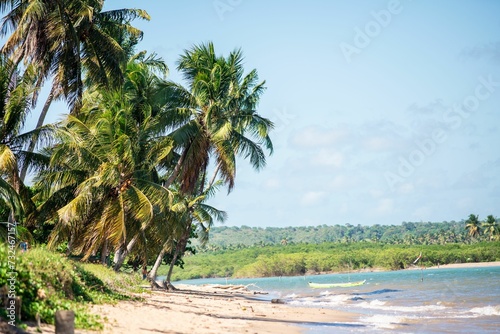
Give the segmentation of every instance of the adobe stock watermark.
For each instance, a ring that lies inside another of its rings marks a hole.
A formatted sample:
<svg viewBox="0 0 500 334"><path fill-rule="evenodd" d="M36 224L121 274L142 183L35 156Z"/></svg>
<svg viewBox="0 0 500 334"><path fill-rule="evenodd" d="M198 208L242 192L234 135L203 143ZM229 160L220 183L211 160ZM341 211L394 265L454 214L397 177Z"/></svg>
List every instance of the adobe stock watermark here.
<svg viewBox="0 0 500 334"><path fill-rule="evenodd" d="M287 111L286 107L279 109L273 109L274 119L276 119L277 120L273 121L275 126L273 130L273 132L280 132L284 130L287 126L291 124L294 119L296 119L296 115L292 114Z"/></svg>
<svg viewBox="0 0 500 334"><path fill-rule="evenodd" d="M362 50L369 46L373 39L377 38L381 33L392 21L394 16L399 15L403 10L403 6L399 0L390 0L387 5L387 8L376 11L371 11L370 15L373 19L369 21L361 28L357 26L354 27L354 35L352 43L342 42L339 45L341 51L348 64L351 63L353 56L360 54Z"/></svg>
<svg viewBox="0 0 500 334"><path fill-rule="evenodd" d="M213 6L220 20L223 21L225 13L230 12L231 12L243 2L243 0L217 0L213 1Z"/></svg>
<svg viewBox="0 0 500 334"><path fill-rule="evenodd" d="M474 89L474 93L465 97L461 103L455 103L452 108L448 108L443 114L442 119L446 127L434 129L426 139L415 142L416 148L411 151L407 156L400 156L398 160L398 166L396 171L388 171L384 173L385 180L393 192L398 185L404 183L406 179L412 176L417 168L423 165L428 157L435 153L438 146L447 140L447 129L455 130L462 126L463 122L470 117L471 113L477 110L480 106L481 102L487 100L496 90L500 85L500 81L494 81L492 75L488 75L487 78L480 76L478 79L479 82Z"/></svg>
<svg viewBox="0 0 500 334"><path fill-rule="evenodd" d="M8 319L8 324L15 327L16 323L16 318L20 307L19 302L17 297L16 299L16 282L17 278L16 267L17 227L16 222L7 222L7 230L8 264L7 281L5 286L3 290L4 297L7 302L5 306L6 315Z"/></svg>

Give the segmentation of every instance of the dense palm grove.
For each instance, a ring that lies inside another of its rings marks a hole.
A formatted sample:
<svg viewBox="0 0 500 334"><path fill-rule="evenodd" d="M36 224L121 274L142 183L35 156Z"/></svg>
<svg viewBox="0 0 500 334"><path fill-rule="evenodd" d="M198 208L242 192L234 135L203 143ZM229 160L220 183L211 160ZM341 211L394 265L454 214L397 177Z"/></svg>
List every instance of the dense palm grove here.
<svg viewBox="0 0 500 334"><path fill-rule="evenodd" d="M255 70L244 72L242 51L236 50L225 56L218 55L210 42L196 45L179 56L176 69L183 75L183 84L170 81L164 60L145 51L136 52L143 33L131 25L135 19L149 20L148 13L138 9L103 10L104 0L0 1L3 18L1 32L5 40L0 57L0 207L1 221L17 222L17 238L32 243L46 243L50 249L64 249L68 255L97 259L109 265L112 257L115 270L120 270L126 259L138 265L155 264L149 278L154 279L159 265L168 253L172 268L188 245L189 238L196 234L202 241L207 241L209 228L217 221L224 221L226 213L208 205L206 201L220 189L232 190L235 184L237 159L245 159L257 170L265 166L266 156L273 149L269 134L273 127L272 122L256 113L259 99L265 88ZM43 124L55 100L65 100L68 109L66 118L54 124ZM27 131L25 121L38 105L43 106L35 129ZM41 88L51 90L46 101L39 101ZM31 176L32 184L25 183ZM6 223L1 232L6 234Z"/></svg>

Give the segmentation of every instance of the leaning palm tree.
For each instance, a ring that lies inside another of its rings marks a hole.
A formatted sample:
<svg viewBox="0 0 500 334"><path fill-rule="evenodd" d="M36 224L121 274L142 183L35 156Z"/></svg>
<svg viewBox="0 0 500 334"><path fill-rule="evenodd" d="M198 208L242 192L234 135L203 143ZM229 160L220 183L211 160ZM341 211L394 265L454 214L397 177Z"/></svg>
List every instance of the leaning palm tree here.
<svg viewBox="0 0 500 334"><path fill-rule="evenodd" d="M493 215L488 215L486 221L481 224L481 226L485 234L489 234L489 236L490 240L494 240L499 233L499 226L497 222L497 221Z"/></svg>
<svg viewBox="0 0 500 334"><path fill-rule="evenodd" d="M169 135L174 141L177 162L171 166L172 160L165 160L162 168L168 172L168 177L162 184L167 189L175 182L180 185L180 191L186 194L193 195L201 193L204 189L196 189L196 185L204 185L212 161L215 167L210 183L219 178L227 185L229 192L234 186L236 171L236 156L247 158L256 170L265 166L266 160L264 149L273 150L269 134L273 126L271 121L259 115L256 110L260 97L264 90L264 82L259 83L256 69L245 75L242 64L243 58L240 50L232 51L227 58L216 55L213 44L209 43L205 45L195 46L183 54L178 63L178 68L188 83L188 88L171 82L164 86L163 94L170 102L165 105L163 124L169 124L171 131ZM138 233L117 256L115 271L119 268L139 237Z"/></svg>
<svg viewBox="0 0 500 334"><path fill-rule="evenodd" d="M81 108L81 100L84 88L84 75L89 83L102 86L119 85L123 82L121 66L126 60L128 50L124 50L117 40L127 45L126 41L137 40L142 36L142 32L130 26L130 21L136 18L149 19L149 15L143 10L127 9L103 11L104 0L73 0L69 1L53 0L42 0L38 1L24 0L18 1L0 0L0 10L6 12L0 30L3 37L12 32L2 48L2 52L13 57L15 64L23 61L36 67L39 72L37 86L42 87L48 79L52 81L52 87L39 117L36 128L41 127L53 100L65 99L74 113ZM27 168L22 168L21 179L25 178ZM29 151L34 151L35 140L30 143ZM36 103L37 94L32 103Z"/></svg>
<svg viewBox="0 0 500 334"><path fill-rule="evenodd" d="M469 230L468 231L469 236L474 237L476 237L480 235L481 228L480 226L480 222L478 216L479 215L470 214L468 219L465 221L466 225L465 228Z"/></svg>

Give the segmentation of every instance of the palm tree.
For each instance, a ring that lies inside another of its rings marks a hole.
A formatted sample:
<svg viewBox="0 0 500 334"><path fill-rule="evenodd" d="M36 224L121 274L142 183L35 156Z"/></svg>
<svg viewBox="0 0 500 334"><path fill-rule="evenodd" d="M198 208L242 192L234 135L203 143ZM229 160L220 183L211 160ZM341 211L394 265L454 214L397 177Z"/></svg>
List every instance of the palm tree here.
<svg viewBox="0 0 500 334"><path fill-rule="evenodd" d="M488 215L486 221L482 223L482 227L485 234L489 234L490 240L494 240L497 235L498 235L499 231L499 227L497 222L494 216L492 215Z"/></svg>
<svg viewBox="0 0 500 334"><path fill-rule="evenodd" d="M22 212L22 203L16 191L11 187L9 183L2 178L0 178L0 200L4 202L12 213L13 211L15 216L21 216Z"/></svg>
<svg viewBox="0 0 500 334"><path fill-rule="evenodd" d="M127 9L103 11L104 0L76 0L66 1L58 0L20 1L0 0L0 11L7 12L1 26L1 33L4 37L8 32L13 31L2 48L2 52L13 57L16 64L24 60L24 64L32 64L39 72L37 85L40 89L48 79L52 79L52 87L39 117L36 128L41 127L53 100L64 98L75 113L80 109L84 85L83 74L89 83L103 86L120 85L123 81L121 67L129 50L124 50L116 40L121 41L130 48L126 41L137 40L142 36L142 32L130 26L130 21L136 18L149 19L149 15L144 10ZM27 170L25 166L21 172L21 180L25 178ZM29 152L34 151L35 140L30 143ZM34 95L34 104L39 95Z"/></svg>
<svg viewBox="0 0 500 334"><path fill-rule="evenodd" d="M187 122L171 133L180 150L178 163L167 183L167 186L180 176L181 191L193 192L200 176L206 174L211 157L216 165L216 170L230 191L234 185L237 154L250 159L252 166L257 170L265 166L266 161L262 146L272 152L272 143L268 135L273 126L272 122L256 113L259 99L264 90L264 82L258 83L258 76L255 69L245 76L242 64L243 58L240 50L232 51L227 58L216 56L213 44L195 46L183 54L178 63L178 69L183 75L189 86L189 91L175 84L178 93L183 99L181 106L189 118Z"/></svg>
<svg viewBox="0 0 500 334"><path fill-rule="evenodd" d="M118 250L132 240L131 236L141 236L152 219L155 208L161 208L169 205L169 191L161 186L158 168L172 150L172 140L165 135L165 126L159 122L160 114L156 116L151 114L152 107L144 102L138 107L124 90L105 91L101 90L86 95L81 113L77 116L69 115L61 125L58 132L60 142L47 153L51 155L51 167L39 175L37 185L51 184L44 197L52 200L70 189L77 195L57 211L59 219L50 238L50 247L70 237L74 241L71 245L77 252L86 249L86 257L100 249L114 248Z"/></svg>
<svg viewBox="0 0 500 334"><path fill-rule="evenodd" d="M145 155L149 138L145 133L150 125L148 121L139 129L129 125L127 105L115 105L116 109L109 110L93 120L86 119L86 123L70 115L65 125L60 131L60 135L65 137L63 142L52 150L52 168L41 174L37 180L51 184L53 192L71 187L75 188L76 197L58 211L59 221L54 228L49 245L54 245L69 233L77 240L78 244L72 244L79 253L85 249L87 256L109 242L109 247L117 248L127 240L128 233L135 233L141 230L141 226L153 218L153 208L168 203L168 191L154 181L156 173L157 157ZM154 143L154 149L161 147L168 150L168 141Z"/></svg>
<svg viewBox="0 0 500 334"><path fill-rule="evenodd" d="M40 156L29 153L23 150L34 136L44 132L46 129L38 129L35 131L24 133L22 131L26 119L30 112L30 102L32 95L36 93L35 84L36 78L33 67L28 66L23 74L18 71L16 65L4 55L0 55L0 175L12 188L20 197L27 215L33 212L35 209L28 190L22 181L19 175L19 166L24 164L27 168L32 162L32 167L36 168L35 162L39 160ZM15 221L15 216L10 218Z"/></svg>
<svg viewBox="0 0 500 334"><path fill-rule="evenodd" d="M476 237L480 235L480 229L481 231L480 225L479 218L478 220L478 215L470 214L468 219L465 221L466 225L465 229L468 229L468 235L472 237Z"/></svg>
<svg viewBox="0 0 500 334"><path fill-rule="evenodd" d="M178 68L188 83L189 89L171 82L165 85L163 95L170 101L166 106L163 124L169 124L172 131L169 135L174 141L177 154L177 162L173 168L164 164L164 168L169 172L169 176L162 184L167 189L176 181L180 184L180 191L191 195L201 193L204 189L196 189L196 185L204 185L211 159L216 167L210 182L220 177L230 191L234 185L237 154L248 158L255 169L261 169L266 163L263 147L272 152L272 143L268 135L273 126L272 122L260 116L256 111L260 96L264 90L264 82L258 83L257 71L253 70L245 76L242 64L243 58L240 50L233 51L227 58L216 56L212 42L205 45L195 46L184 54L178 62ZM115 270L119 268L139 237L137 234L118 255Z"/></svg>

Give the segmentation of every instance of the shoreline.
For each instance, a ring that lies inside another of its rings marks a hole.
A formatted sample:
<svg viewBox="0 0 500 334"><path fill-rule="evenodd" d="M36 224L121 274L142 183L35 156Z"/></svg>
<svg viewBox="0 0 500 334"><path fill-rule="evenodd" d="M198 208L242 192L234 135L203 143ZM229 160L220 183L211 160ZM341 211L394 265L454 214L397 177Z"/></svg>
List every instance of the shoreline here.
<svg viewBox="0 0 500 334"><path fill-rule="evenodd" d="M461 263L457 263L438 265L433 266L429 267L426 267L426 269L435 269L456 268L470 268L487 267L491 267L500 266L500 261L495 261L491 262L481 262Z"/></svg>
<svg viewBox="0 0 500 334"><path fill-rule="evenodd" d="M91 305L92 313L97 314L101 317L104 323L104 329L100 331L95 331L75 329L75 334L103 334L156 333L189 334L193 333L214 334L226 333L237 334L271 334L278 333L297 334L304 333L308 328L316 326L349 327L355 326L360 315L348 312L324 308L299 307L258 299L256 294L243 286L197 285L179 284L174 286L179 290L171 292L159 290L150 291L133 295L142 299L141 301L121 301L115 304ZM42 324L39 331L33 322L29 322L26 331L18 332L14 331L10 333L54 334L55 329L54 325Z"/></svg>
<svg viewBox="0 0 500 334"><path fill-rule="evenodd" d="M324 326L355 331L355 327L359 325L360 314L339 310L317 307L297 307L292 305L275 303L257 298L259 294L239 285L203 285L173 284L178 290L171 292L159 290L149 291L133 295L141 298L141 301L121 301L115 304L91 305L92 313L100 315L104 323L104 331L74 330L78 334L88 334L107 333L114 334L137 333L199 333L208 334L231 333L237 334L260 333L278 333L297 334L306 332L309 327ZM500 266L500 261L493 262L467 263L440 265L439 269L488 267ZM54 326L43 324L39 332L34 324L29 324L25 333L40 333L45 334L54 333ZM438 269L438 266L432 266L425 269ZM417 267L408 269L421 269Z"/></svg>
<svg viewBox="0 0 500 334"><path fill-rule="evenodd" d="M93 307L95 312L108 319L103 333L119 334L132 333L204 333L208 334L231 333L277 333L298 334L303 332L307 326L331 324L333 326L349 326L358 319L358 314L329 309L294 307L289 305L256 299L254 293L239 286L233 286L232 292L227 287L206 285L200 286L179 284L176 291L171 292L161 291L153 291L143 296L144 302L121 302L116 305L101 305Z"/></svg>
<svg viewBox="0 0 500 334"><path fill-rule="evenodd" d="M477 262L459 263L443 264L435 265L427 267L423 267L423 269L434 269L457 268L470 268L487 267L491 267L500 266L500 261L492 261L490 262ZM384 269L375 267L373 268L369 268L357 269L350 272L351 273L362 273L377 272L398 271L396 270ZM328 271L330 272L325 272L311 273L306 276L324 275L333 274L345 274L349 271ZM409 267L404 269L397 269L400 270L411 270L422 269L422 267L418 265L413 265Z"/></svg>

